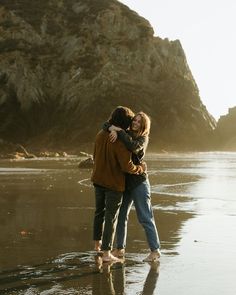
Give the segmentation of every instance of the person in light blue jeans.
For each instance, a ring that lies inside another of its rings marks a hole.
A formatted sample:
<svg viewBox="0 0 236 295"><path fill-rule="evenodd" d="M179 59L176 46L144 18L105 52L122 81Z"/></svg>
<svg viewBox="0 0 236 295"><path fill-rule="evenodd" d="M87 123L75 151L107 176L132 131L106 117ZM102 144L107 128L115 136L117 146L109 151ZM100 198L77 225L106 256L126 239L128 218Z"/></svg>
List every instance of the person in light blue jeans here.
<svg viewBox="0 0 236 295"><path fill-rule="evenodd" d="M127 226L128 218L132 204L134 204L139 222L144 228L150 251L149 255L143 261L155 261L161 256L160 247L160 242L156 226L151 203L151 198L150 185L147 173L144 173L140 175L133 175L126 173L126 186L122 202L119 213L116 231L116 248L112 254L118 257L123 257L125 253L127 230ZM107 123L102 127L110 132L110 139L114 142L117 138L124 143L128 150L132 151L132 160L135 165L143 163L143 160L148 143L151 122L149 117L144 112L138 112L133 119L130 128L127 132L121 129Z"/></svg>
<svg viewBox="0 0 236 295"><path fill-rule="evenodd" d="M116 232L117 238L116 244L118 250L125 249L126 245L127 229L128 217L133 203L136 210L137 217L139 222L144 228L148 244L151 252L159 252L158 249L160 249L160 243L159 238L156 227L151 203L151 199L150 184L148 179L147 179L130 191L126 190L123 195L123 199L119 214ZM118 253L121 252L122 255L122 251L117 251Z"/></svg>

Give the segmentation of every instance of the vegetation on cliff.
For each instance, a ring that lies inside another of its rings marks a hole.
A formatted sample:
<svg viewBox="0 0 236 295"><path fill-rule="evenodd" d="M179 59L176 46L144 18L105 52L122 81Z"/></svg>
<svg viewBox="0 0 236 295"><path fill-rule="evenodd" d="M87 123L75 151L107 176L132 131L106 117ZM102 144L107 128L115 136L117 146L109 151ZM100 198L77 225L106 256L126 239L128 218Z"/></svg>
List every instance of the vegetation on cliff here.
<svg viewBox="0 0 236 295"><path fill-rule="evenodd" d="M38 1L2 0L0 4L0 138L15 143L19 143L32 147L40 146L50 148L58 147L67 149L92 143L95 135L116 105L127 105L135 111L143 110L151 116L152 126L150 145L154 149L195 149L205 149L209 147L209 140L216 125L215 119L210 115L200 99L198 88L187 63L184 51L179 40L171 41L153 36L153 30L148 21L116 0L44 0Z"/></svg>

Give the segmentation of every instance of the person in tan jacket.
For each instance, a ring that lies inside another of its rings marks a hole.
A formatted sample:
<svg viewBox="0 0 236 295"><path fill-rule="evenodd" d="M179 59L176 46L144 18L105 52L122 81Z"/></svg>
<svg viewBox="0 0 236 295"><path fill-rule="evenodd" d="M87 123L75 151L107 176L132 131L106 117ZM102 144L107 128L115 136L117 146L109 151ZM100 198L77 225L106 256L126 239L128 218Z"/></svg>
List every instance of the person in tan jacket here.
<svg viewBox="0 0 236 295"><path fill-rule="evenodd" d="M95 242L95 250L98 251L103 250L103 261L118 261L120 260L111 254L119 209L121 205L123 193L125 189L125 173L135 174L139 174L143 173L145 169L145 165L134 165L131 158L131 152L127 150L124 144L118 140L113 143L110 141L108 132L102 130L98 132L95 140L94 155L94 166L91 179L94 185L95 193L95 203L96 207L94 216L93 233L93 238ZM128 107L118 106L112 113L108 123L126 130L129 127L134 114Z"/></svg>

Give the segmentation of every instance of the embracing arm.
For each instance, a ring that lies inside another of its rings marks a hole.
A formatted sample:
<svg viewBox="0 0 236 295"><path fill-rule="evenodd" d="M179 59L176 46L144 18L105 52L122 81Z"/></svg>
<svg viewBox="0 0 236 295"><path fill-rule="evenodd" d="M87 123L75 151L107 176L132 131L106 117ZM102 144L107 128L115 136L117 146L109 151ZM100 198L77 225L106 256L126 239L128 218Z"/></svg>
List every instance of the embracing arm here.
<svg viewBox="0 0 236 295"><path fill-rule="evenodd" d="M144 163L140 165L135 165L132 160L131 157L131 152L127 150L125 146L123 144L122 147L121 145L117 154L117 158L120 164L121 168L122 171L126 173L133 174L142 174L146 169L146 164Z"/></svg>
<svg viewBox="0 0 236 295"><path fill-rule="evenodd" d="M145 150L148 142L148 137L146 136L140 136L134 139L127 133L125 131L121 130L119 131L118 132L118 137L125 145L128 150L136 154L138 154L141 150Z"/></svg>
<svg viewBox="0 0 236 295"><path fill-rule="evenodd" d="M109 132L109 129L112 125L107 121L103 123L102 128L103 130Z"/></svg>
<svg viewBox="0 0 236 295"><path fill-rule="evenodd" d="M123 142L127 149L135 154L137 154L141 151L146 149L148 142L148 137L146 136L140 136L134 139L125 131L122 129L111 124L107 121L103 124L102 129L105 131L110 132L110 138L111 142L115 142L117 138L117 137Z"/></svg>
<svg viewBox="0 0 236 295"><path fill-rule="evenodd" d="M121 128L116 126L111 124L111 123L108 122L110 121L107 121L103 123L102 128L104 131L112 132L113 131L120 131L124 129Z"/></svg>
<svg viewBox="0 0 236 295"><path fill-rule="evenodd" d="M115 126L110 123L108 122L110 121L106 121L102 126L102 128L103 130L108 132L110 133L109 137L111 142L113 142L113 144L116 140L118 136L117 132L122 130L124 130L119 127Z"/></svg>

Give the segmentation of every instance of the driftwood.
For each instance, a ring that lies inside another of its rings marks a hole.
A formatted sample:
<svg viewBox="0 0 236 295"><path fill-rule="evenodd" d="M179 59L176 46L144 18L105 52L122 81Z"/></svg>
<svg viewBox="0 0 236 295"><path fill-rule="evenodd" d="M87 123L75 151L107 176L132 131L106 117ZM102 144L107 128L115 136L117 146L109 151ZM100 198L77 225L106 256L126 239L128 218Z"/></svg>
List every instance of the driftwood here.
<svg viewBox="0 0 236 295"><path fill-rule="evenodd" d="M69 155L65 152L50 152L48 151L33 153L28 152L26 148L21 144L16 144L9 142L5 141L0 138L0 159L6 158L11 159L28 159L40 157L66 157Z"/></svg>
<svg viewBox="0 0 236 295"><path fill-rule="evenodd" d="M23 157L28 158L35 158L37 157L33 154L28 153L28 152L21 144L17 144L16 147L17 149L17 153L15 154L19 154Z"/></svg>
<svg viewBox="0 0 236 295"><path fill-rule="evenodd" d="M1 138L0 141L0 158L20 159L26 159L33 158L37 157L35 155L28 152L25 147L20 144L16 144L2 140Z"/></svg>

